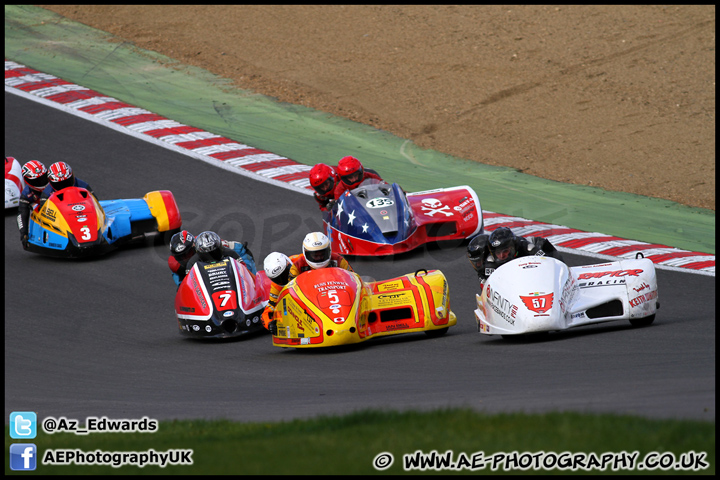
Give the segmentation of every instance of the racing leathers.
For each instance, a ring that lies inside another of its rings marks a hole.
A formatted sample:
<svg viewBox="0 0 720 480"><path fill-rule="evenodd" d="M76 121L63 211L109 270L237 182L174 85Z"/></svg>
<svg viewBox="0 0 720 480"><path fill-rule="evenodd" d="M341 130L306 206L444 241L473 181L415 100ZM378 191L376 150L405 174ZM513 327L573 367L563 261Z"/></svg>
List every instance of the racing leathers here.
<svg viewBox="0 0 720 480"><path fill-rule="evenodd" d="M353 189L347 186L344 182L340 181L337 184L333 192L333 200L337 201L345 192ZM364 173L363 178L359 183L368 179L375 179L381 182L384 181L377 172L371 169L364 169Z"/></svg>
<svg viewBox="0 0 720 480"><path fill-rule="evenodd" d="M274 335L277 333L276 322L272 317L280 293L285 285L279 285L272 281L268 304L261 317L262 325ZM302 273L313 269L307 262L304 254L298 254L289 257L292 263L290 270L288 283ZM338 267L352 272L354 271L345 258L336 253L332 253L329 264L322 268L334 267Z"/></svg>
<svg viewBox="0 0 720 480"><path fill-rule="evenodd" d="M196 253L194 255L184 258L180 255L170 255L168 258L168 266L172 273L173 280L178 287L192 267L197 261L198 257ZM227 255L242 261L253 275L257 273L253 254L247 246L247 242L241 242L222 240L223 249L224 255L226 250L234 252L237 256Z"/></svg>
<svg viewBox="0 0 720 480"><path fill-rule="evenodd" d="M29 223L30 214L40 202L42 192L33 189L29 186L26 186L21 193L19 200L17 222L20 233L22 245L24 249L27 249Z"/></svg>
<svg viewBox="0 0 720 480"><path fill-rule="evenodd" d="M40 201L40 206L56 191L50 183L45 187L42 193ZM89 184L82 180L74 176L74 182L73 186L76 187L83 188L87 190L94 195L93 191Z"/></svg>
<svg viewBox="0 0 720 480"><path fill-rule="evenodd" d="M243 261L240 255L234 250L230 248L223 245L222 250L222 261L226 260L228 257L233 258L240 261ZM197 262L202 260L200 259L200 255L196 252L187 262L185 271L185 275L189 274L189 273Z"/></svg>
<svg viewBox="0 0 720 480"><path fill-rule="evenodd" d="M269 295L268 304L262 313L261 320L263 327L269 330L273 312L277 303L279 295L285 285L283 284L279 284L271 280L271 285ZM305 258L303 254L297 254L289 257L289 258L293 265L301 258ZM288 281L289 284L290 277Z"/></svg>
<svg viewBox="0 0 720 480"><path fill-rule="evenodd" d="M473 263L480 285L480 293L481 295L485 284L487 280L494 271L502 265L515 258L535 255L538 256L548 256L563 261L562 255L552 244L549 240L541 237L528 237L516 236L514 240L515 244L515 256L504 261L499 261L493 256L488 247L485 248L482 258L482 262ZM489 236L485 234L481 234L487 237Z"/></svg>

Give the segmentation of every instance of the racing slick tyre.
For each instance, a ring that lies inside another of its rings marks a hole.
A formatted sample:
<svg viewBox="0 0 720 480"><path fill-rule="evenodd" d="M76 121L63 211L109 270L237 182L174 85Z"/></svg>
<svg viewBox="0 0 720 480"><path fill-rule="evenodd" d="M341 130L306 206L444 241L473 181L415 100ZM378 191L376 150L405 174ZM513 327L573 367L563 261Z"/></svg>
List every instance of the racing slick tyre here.
<svg viewBox="0 0 720 480"><path fill-rule="evenodd" d="M654 321L655 320L655 316L654 314L643 318L638 318L630 319L629 321L633 327L643 327L651 325Z"/></svg>
<svg viewBox="0 0 720 480"><path fill-rule="evenodd" d="M434 330L428 330L424 332L429 338L437 338L442 336L446 334L449 328L450 327L445 327L445 328Z"/></svg>

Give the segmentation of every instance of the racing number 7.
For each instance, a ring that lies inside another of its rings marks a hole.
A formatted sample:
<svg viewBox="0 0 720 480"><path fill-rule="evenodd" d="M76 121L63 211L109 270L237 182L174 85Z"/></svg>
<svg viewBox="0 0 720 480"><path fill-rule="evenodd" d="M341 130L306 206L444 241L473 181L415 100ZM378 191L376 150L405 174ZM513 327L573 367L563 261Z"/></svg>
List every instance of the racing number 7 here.
<svg viewBox="0 0 720 480"><path fill-rule="evenodd" d="M222 299L220 304L219 307L221 308L225 306L228 301L231 297L231 294L229 293L223 293L218 296Z"/></svg>
<svg viewBox="0 0 720 480"><path fill-rule="evenodd" d="M238 308L235 292L231 290L227 290L216 292L212 294L213 301L215 305L218 310L233 310Z"/></svg>

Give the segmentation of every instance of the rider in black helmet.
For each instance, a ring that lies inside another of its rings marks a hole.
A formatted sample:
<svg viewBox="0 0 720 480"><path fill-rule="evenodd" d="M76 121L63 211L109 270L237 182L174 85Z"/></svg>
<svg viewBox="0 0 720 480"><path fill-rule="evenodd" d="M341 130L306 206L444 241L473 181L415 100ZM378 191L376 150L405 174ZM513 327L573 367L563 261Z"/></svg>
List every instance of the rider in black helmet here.
<svg viewBox="0 0 720 480"><path fill-rule="evenodd" d="M194 265L199 261L207 263L219 262L228 257L234 258L242 261L241 256L233 249L223 246L222 240L217 233L210 231L206 231L199 234L195 239L195 254L187 261L186 270L186 274L189 274Z"/></svg>
<svg viewBox="0 0 720 480"><path fill-rule="evenodd" d="M543 256L549 256L563 261L561 254L547 239L540 237L526 237L516 236L508 227L498 227L490 235L482 234L475 237L469 242L467 249L467 255L471 264L476 271L481 285L481 292L487 279L497 268L515 258L533 255Z"/></svg>

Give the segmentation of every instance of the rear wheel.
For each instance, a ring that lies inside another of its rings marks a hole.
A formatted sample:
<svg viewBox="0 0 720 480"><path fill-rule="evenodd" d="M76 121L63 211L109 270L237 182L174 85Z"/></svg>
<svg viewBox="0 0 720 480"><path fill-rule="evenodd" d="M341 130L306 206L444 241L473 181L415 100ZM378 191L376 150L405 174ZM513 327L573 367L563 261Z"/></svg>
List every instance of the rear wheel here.
<svg viewBox="0 0 720 480"><path fill-rule="evenodd" d="M634 318L629 320L632 326L637 327L643 327L651 325L654 322L655 318L655 314L649 316L641 318Z"/></svg>
<svg viewBox="0 0 720 480"><path fill-rule="evenodd" d="M445 327L445 328L434 330L429 330L425 331L426 335L431 338L435 338L440 337L447 333L449 327Z"/></svg>

